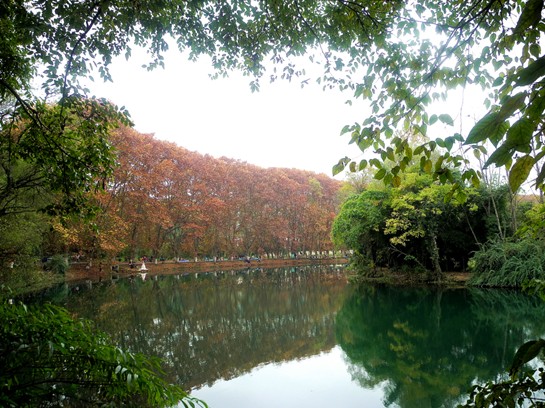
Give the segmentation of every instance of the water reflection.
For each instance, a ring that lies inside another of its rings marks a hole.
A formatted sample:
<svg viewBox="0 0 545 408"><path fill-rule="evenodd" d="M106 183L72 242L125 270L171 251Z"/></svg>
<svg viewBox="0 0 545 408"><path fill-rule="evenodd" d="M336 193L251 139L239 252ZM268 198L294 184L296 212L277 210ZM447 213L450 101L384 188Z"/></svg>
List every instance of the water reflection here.
<svg viewBox="0 0 545 408"><path fill-rule="evenodd" d="M136 277L109 282L50 290L43 298L62 304L79 316L93 319L101 329L109 333L121 347L161 357L167 363L165 368L171 380L190 390L204 389L211 399L218 388L235 383L231 396L240 396L241 401L216 407L246 407L242 402L259 375L289 378L287 372L298 373L298 367L328 364L323 370L330 385L326 394L339 399L340 392L345 406L397 406L406 408L456 406L473 382L490 380L502 373L520 344L545 332L542 301L514 292L491 290L442 290L425 288L365 287L357 290L346 285L341 267L323 266L309 266L290 269L250 269L242 271L223 271L188 275ZM270 385L270 395L259 392L272 406L336 406L324 403L324 396L311 387L283 387L277 383ZM289 405L288 401L299 401L298 405ZM272 370L273 365L282 369Z"/></svg>
<svg viewBox="0 0 545 408"><path fill-rule="evenodd" d="M340 309L346 285L341 267L324 266L286 269L257 269L234 272L215 272L193 275L149 277L144 281L138 276L131 280L120 280L113 284L96 285L92 291L80 290L78 296L67 296L65 306L79 316L92 318L101 329L111 334L121 347L161 357L166 361L166 369L172 380L190 390L219 380L237 377L259 365L302 358L330 349L335 345L334 324L336 311Z"/></svg>
<svg viewBox="0 0 545 408"><path fill-rule="evenodd" d="M348 357L349 367L353 380L369 389L381 383L386 384L383 401L385 406L416 407L444 407L455 406L464 398L464 394L473 382L491 380L501 375L511 360L517 347L530 337L544 333L542 318L543 304L538 300L518 293L494 290L440 290L387 287L367 287L353 293L344 303L337 317L336 326L337 341Z"/></svg>

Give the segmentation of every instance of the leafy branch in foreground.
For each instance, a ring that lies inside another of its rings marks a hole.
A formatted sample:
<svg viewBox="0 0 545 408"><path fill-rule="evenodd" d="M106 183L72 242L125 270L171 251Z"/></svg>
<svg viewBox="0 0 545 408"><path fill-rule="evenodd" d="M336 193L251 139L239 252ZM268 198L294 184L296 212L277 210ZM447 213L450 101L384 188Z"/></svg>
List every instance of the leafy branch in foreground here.
<svg viewBox="0 0 545 408"><path fill-rule="evenodd" d="M145 407L172 406L181 402L184 407L207 407L205 403L190 396L179 387L167 383L160 377L162 373L159 360L124 351L112 345L107 336L93 328L90 322L71 318L66 310L52 305L30 306L3 302L0 306L0 391L0 405L9 407L32 406L48 403L52 406L124 406Z"/></svg>
<svg viewBox="0 0 545 408"><path fill-rule="evenodd" d="M540 188L545 180L543 125L543 112L545 108L545 57L542 53L541 40L545 27L541 18L544 5L542 0L491 1L463 1L441 2L426 0L407 4L395 10L386 35L371 33L371 52L356 53L343 67L342 71L355 79L363 68L363 80L352 80L343 85L354 91L354 100L368 100L372 112L363 122L345 126L341 133L350 135L350 141L365 151L371 150L377 155L372 159L366 158L356 162L344 157L334 168L335 173L348 166L352 171L372 166L381 180L395 184L396 177L414 157L421 159L421 169L442 182L454 182L456 196L462 193L464 183L477 184L483 176L471 157L484 158L485 168L491 165L508 169L510 187L515 192L528 178L533 178L535 187ZM457 92L463 95L468 89L472 92L471 99L480 100L488 112L473 125L466 126L463 118L454 116L463 106L452 106L452 95ZM422 135L434 138L413 148L395 133L401 128L410 129ZM462 171L461 181L455 179L452 172L456 168ZM459 129L453 128L458 120L462 122Z"/></svg>

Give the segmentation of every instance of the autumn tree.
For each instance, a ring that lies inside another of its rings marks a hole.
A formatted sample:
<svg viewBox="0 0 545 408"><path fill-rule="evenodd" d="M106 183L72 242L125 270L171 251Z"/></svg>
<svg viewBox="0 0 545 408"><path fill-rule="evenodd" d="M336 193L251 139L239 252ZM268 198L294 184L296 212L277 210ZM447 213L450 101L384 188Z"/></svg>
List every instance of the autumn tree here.
<svg viewBox="0 0 545 408"><path fill-rule="evenodd" d="M157 140L151 135L143 135L129 128L121 128L112 135L112 143L117 152L119 164L107 189L109 207L105 211L103 222L111 215L110 224L119 219L121 227L120 231L127 245L124 255L134 258L145 255L157 257L230 257L294 251L331 249L329 230L337 208L336 195L342 183L327 176L296 169L265 169L233 159L222 158L218 159L187 150L174 144Z"/></svg>

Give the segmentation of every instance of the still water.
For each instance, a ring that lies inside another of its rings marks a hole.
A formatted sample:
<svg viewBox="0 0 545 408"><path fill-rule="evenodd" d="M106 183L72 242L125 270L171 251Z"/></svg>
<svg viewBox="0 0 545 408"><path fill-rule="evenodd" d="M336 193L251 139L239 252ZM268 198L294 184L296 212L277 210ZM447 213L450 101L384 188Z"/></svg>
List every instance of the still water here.
<svg viewBox="0 0 545 408"><path fill-rule="evenodd" d="M255 269L221 272L126 279L52 289L44 293L41 300L63 305L78 316L94 320L100 329L109 333L121 347L163 358L168 377L208 403L211 408L282 407L455 407L473 383L500 378L518 346L526 340L544 335L543 304L537 299L514 292L496 290L380 287L372 286L357 288L345 283L342 266L309 266L295 268Z"/></svg>

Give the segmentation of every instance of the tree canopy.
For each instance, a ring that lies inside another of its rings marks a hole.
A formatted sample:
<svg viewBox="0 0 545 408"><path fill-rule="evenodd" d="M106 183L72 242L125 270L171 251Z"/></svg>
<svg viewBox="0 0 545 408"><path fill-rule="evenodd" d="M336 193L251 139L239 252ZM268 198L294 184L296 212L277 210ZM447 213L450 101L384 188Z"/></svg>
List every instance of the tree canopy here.
<svg viewBox="0 0 545 408"><path fill-rule="evenodd" d="M65 217L54 223L52 239L59 249L50 252L79 253L95 258L118 256L137 259L145 255L170 259L232 257L273 254L289 254L310 251L329 251L333 249L329 234L338 204L337 194L342 183L325 175L297 169L263 168L236 160L213 157L189 151L172 143L158 140L151 135L140 134L133 129L123 127L112 133L110 140L116 151L118 165L104 191L89 195L102 212L93 219L93 226L78 217Z"/></svg>
<svg viewBox="0 0 545 408"><path fill-rule="evenodd" d="M114 57L120 55L130 56L132 47L145 46L150 56L149 69L163 65L163 56L172 38L180 50L189 50L190 60L208 54L218 75L237 69L252 77L251 85L257 90L262 77L308 80L304 71L306 57L324 68L318 81L328 86L351 90L355 99L368 100L372 113L361 121L342 129L363 151L372 150L378 155L356 162L344 157L334 168L334 173L348 166L354 170L372 165L378 177L396 185L398 174L414 156L421 157L421 168L443 182L477 183L481 175L468 157L470 152L485 160L485 166L495 165L508 167L511 188L516 189L536 169L535 185L540 187L545 177L541 159L545 153L541 140L541 115L545 107L542 79L545 74L545 57L541 55L542 0L502 2L498 0L390 2L330 0L314 1L253 2L249 1L223 2L150 1L145 3L121 0L95 1L36 0L23 2L7 1L0 6L2 31L0 63L0 90L3 132L12 124L26 119L47 135L53 135L58 127L63 135L65 110L58 114L58 126L50 126L42 120L38 102L54 101L63 106L88 92L80 85L79 78L98 76L111 81L108 66ZM454 131L452 111L431 113L430 108L449 97L451 90L477 85L482 89L482 102L490 111L465 134ZM453 130L413 148L393 131L403 127L428 135L436 122L446 125ZM122 109L113 107L95 121L96 125L126 118ZM463 170L461 182L454 179L452 172L457 166ZM437 159L432 159L432 152L441 150ZM65 170L65 179L76 176ZM32 88L38 82L43 90Z"/></svg>
<svg viewBox="0 0 545 408"><path fill-rule="evenodd" d="M446 199L452 188L434 181L430 174L423 174L414 165L403 173L398 187L385 186L379 183L370 184L365 190L348 198L343 204L332 226L332 237L335 245L344 246L354 251L353 264L362 275L374 275L379 267L409 269L413 271L432 271L428 278L435 280L441 279L442 271L467 270L470 256L486 242L504 239L506 234L512 235L514 230L508 190L505 186L470 188L465 189L466 198L463 203Z"/></svg>

